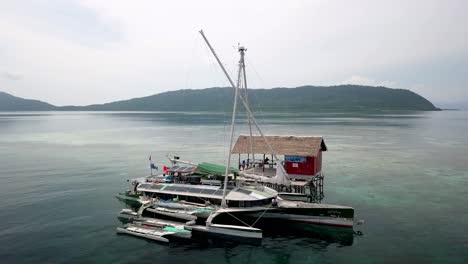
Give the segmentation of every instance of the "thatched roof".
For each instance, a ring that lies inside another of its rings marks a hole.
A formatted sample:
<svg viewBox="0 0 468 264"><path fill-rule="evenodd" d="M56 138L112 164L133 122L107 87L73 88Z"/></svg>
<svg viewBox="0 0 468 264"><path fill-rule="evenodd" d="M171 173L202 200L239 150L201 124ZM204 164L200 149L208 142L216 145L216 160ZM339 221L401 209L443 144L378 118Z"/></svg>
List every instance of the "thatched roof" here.
<svg viewBox="0 0 468 264"><path fill-rule="evenodd" d="M318 154L319 150L326 151L327 148L322 137L302 136L266 136L267 141L269 142L276 154L281 155L315 156ZM232 153L239 154L244 154L251 153L250 144L250 137L245 135L240 135L232 150ZM253 149L256 154L271 154L271 151L261 136L253 136L252 139L253 145Z"/></svg>

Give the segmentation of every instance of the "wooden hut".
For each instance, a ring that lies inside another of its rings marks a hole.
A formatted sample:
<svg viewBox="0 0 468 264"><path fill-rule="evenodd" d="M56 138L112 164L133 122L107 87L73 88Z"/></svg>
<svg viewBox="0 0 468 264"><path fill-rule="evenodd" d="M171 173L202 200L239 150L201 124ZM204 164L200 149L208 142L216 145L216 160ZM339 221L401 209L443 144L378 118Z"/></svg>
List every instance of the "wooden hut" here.
<svg viewBox="0 0 468 264"><path fill-rule="evenodd" d="M322 137L310 136L265 136L269 144L270 144L276 155L284 155L284 167L290 178L299 178L306 179L315 176L321 172L322 168L322 151L328 150ZM263 154L263 156L272 154L270 149L263 138L260 136L255 136L251 137L246 135L240 135L232 150L232 154L251 154L252 150L256 155Z"/></svg>

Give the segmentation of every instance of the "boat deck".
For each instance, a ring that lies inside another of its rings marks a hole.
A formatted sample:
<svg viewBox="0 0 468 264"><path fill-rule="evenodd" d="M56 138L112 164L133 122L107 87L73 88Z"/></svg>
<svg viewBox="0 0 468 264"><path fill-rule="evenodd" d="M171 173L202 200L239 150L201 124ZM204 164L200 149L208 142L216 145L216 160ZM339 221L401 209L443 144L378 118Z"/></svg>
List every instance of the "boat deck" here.
<svg viewBox="0 0 468 264"><path fill-rule="evenodd" d="M278 202L278 207L281 208L306 208L325 209L329 209L330 207L342 209L352 209L354 208L347 206L335 205L316 203L312 203L297 201L293 201L281 200L279 201Z"/></svg>
<svg viewBox="0 0 468 264"><path fill-rule="evenodd" d="M248 175L253 175L267 177L271 177L269 178L276 176L276 168L271 168L267 167L263 168L255 167L256 168L251 168L241 171L240 170L240 175L248 177ZM288 176L292 179L291 184L291 185L298 186L304 186L310 184L310 180L311 180L316 176L309 176L292 174L288 174ZM293 180L296 179L303 179L299 181L297 181Z"/></svg>

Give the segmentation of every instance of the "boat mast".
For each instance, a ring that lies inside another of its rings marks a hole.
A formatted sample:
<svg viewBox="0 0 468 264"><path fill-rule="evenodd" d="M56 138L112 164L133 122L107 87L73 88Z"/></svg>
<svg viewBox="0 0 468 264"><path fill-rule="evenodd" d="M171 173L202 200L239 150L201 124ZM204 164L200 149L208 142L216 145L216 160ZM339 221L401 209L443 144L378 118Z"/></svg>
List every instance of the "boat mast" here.
<svg viewBox="0 0 468 264"><path fill-rule="evenodd" d="M266 138L259 126L248 104L242 95L243 94L238 94L239 98L240 99L248 114L253 124L254 124L258 131L270 150L276 162L280 161L276 154L271 145ZM200 33L210 49L215 58L226 76L232 87L236 89L237 87L234 83L221 62L216 53L208 41L204 34L202 30L198 31ZM281 170L283 174L287 174L283 166L278 166ZM232 144L232 137L231 139L231 146ZM231 149L229 149L229 152L231 152ZM225 180L227 181L227 176ZM235 101L237 101L236 98Z"/></svg>
<svg viewBox="0 0 468 264"><path fill-rule="evenodd" d="M223 71L228 77L230 82L234 89L234 98L232 118L231 124L230 137L230 142L229 146L227 163L225 171L225 177L224 181L222 201L221 206L223 207L227 207L226 198L226 194L228 179L228 174L230 165L231 157L231 152L233 141L236 114L237 106L238 90L240 81L237 86L234 85L226 70L217 56L214 50L209 42L205 36L202 30L199 30L200 33L210 49L221 67ZM241 73L242 68L244 53L244 49L239 49L241 56L239 63L238 76L239 78Z"/></svg>
<svg viewBox="0 0 468 264"><path fill-rule="evenodd" d="M247 114L248 123L249 129L250 137L249 137L250 151L252 155L253 166L255 166L255 154L253 148L253 143L252 124L251 119L248 113ZM245 100L248 105L248 95L247 80L246 75L245 64L243 56L242 57L242 66L244 83L245 93ZM249 166L249 164L246 165Z"/></svg>

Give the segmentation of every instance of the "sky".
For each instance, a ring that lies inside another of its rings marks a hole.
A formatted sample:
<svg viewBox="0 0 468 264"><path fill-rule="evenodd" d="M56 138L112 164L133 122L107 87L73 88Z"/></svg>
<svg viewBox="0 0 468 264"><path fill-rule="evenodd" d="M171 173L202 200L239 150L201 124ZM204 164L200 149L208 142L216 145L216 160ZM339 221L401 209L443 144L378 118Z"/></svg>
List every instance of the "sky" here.
<svg viewBox="0 0 468 264"><path fill-rule="evenodd" d="M171 90L229 86L198 32L203 30L228 70L233 76L238 62L237 45L247 46L246 62L249 88L295 87L305 85L325 85L358 84L409 89L425 97L437 105L446 106L468 103L468 1L444 0L393 0L385 1L367 0L253 1L192 1L67 0L0 0L0 90L21 97L41 100L57 105L85 105L141 97Z"/></svg>

